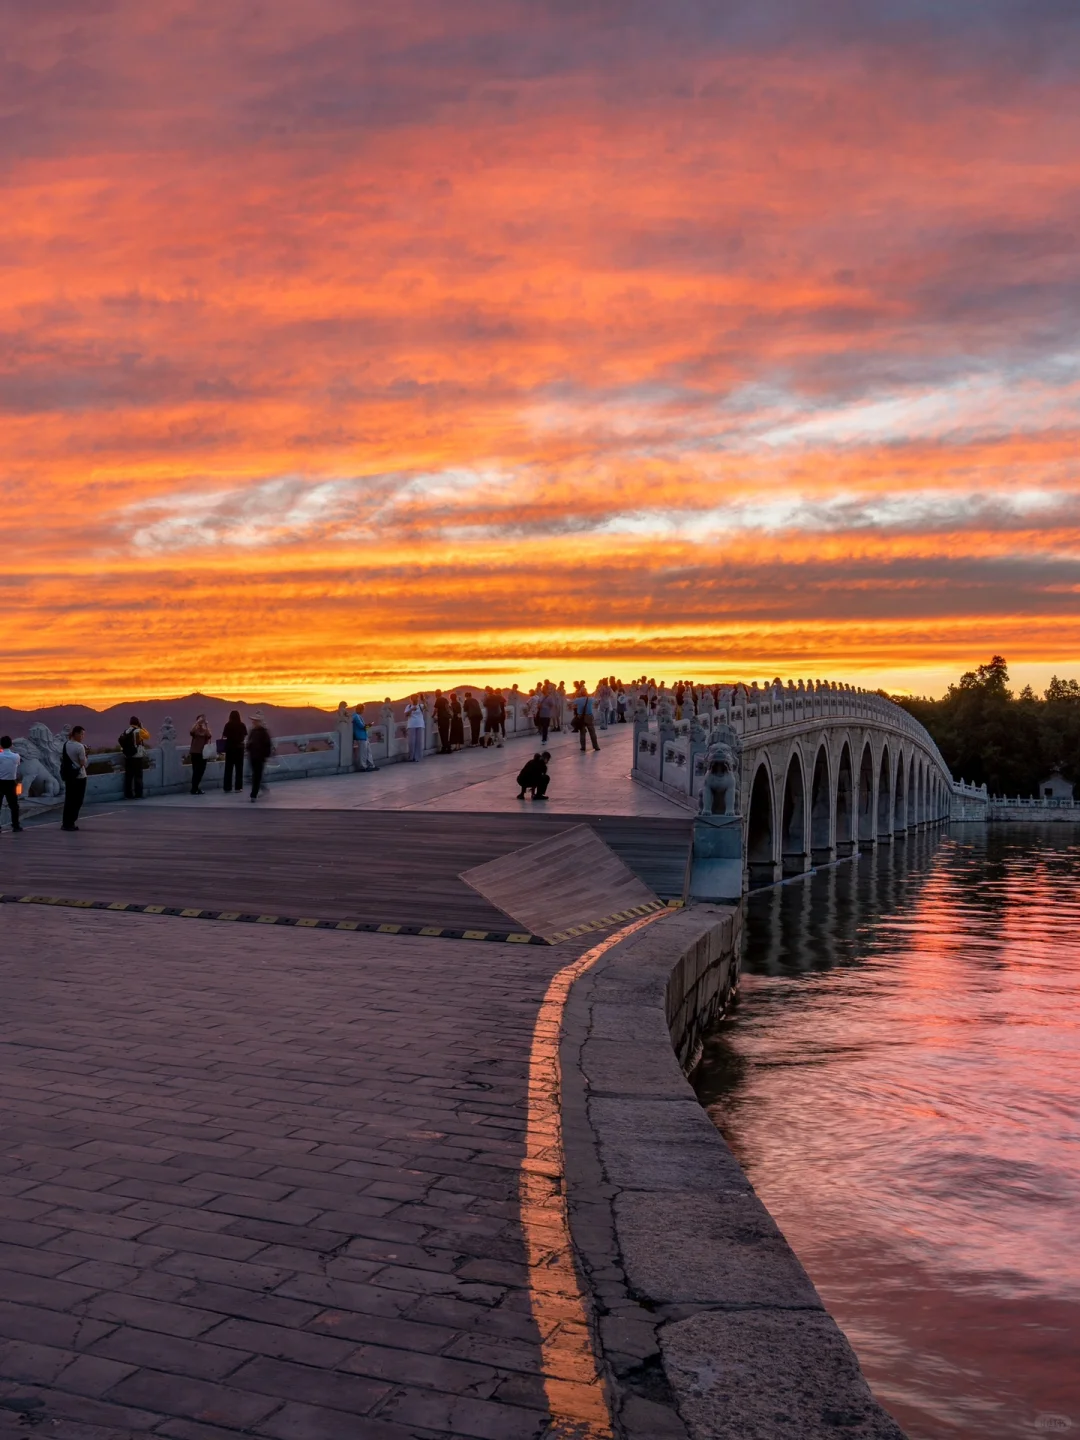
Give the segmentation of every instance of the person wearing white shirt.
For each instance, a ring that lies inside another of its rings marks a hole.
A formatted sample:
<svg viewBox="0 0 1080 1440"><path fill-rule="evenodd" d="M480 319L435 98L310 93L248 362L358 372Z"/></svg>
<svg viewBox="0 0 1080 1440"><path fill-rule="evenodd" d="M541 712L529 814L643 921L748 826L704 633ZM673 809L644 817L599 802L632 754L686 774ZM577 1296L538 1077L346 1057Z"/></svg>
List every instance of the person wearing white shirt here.
<svg viewBox="0 0 1080 1440"><path fill-rule="evenodd" d="M21 831L17 778L21 757L12 747L13 743L9 735L0 736L0 813L6 799L11 816L13 834Z"/></svg>
<svg viewBox="0 0 1080 1440"><path fill-rule="evenodd" d="M76 823L85 797L87 782L87 753L83 739L85 729L81 726L74 726L63 748L64 760L62 771L65 787L65 796L61 828L66 831L77 831L79 827Z"/></svg>
<svg viewBox="0 0 1080 1440"><path fill-rule="evenodd" d="M426 738L426 708L421 694L417 694L405 708L409 761L418 762L422 760Z"/></svg>

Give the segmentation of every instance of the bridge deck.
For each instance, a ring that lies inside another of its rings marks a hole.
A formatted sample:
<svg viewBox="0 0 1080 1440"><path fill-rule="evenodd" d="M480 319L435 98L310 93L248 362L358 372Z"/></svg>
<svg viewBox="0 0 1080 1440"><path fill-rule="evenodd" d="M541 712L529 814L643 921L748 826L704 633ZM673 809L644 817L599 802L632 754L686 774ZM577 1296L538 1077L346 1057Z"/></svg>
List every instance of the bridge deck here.
<svg viewBox="0 0 1080 1440"><path fill-rule="evenodd" d="M689 821L543 814L453 814L410 811L263 811L239 804L206 813L141 805L84 817L78 835L63 834L56 824L30 826L22 836L4 838L3 893L31 892L62 897L427 926L508 929L508 918L460 878L461 872L566 832L576 823L585 823L661 898L681 897L689 838Z"/></svg>
<svg viewBox="0 0 1080 1440"><path fill-rule="evenodd" d="M542 1434L575 1432L596 1404L585 1328L572 1322L576 1289L567 1243L565 1290L554 1294L550 1252L535 1275L518 1200L530 1117L533 1028L550 979L597 937L546 944L491 943L7 904L0 906L0 979L6 1010L0 1045L0 1294L0 1434L23 1433L25 1418L62 1438L158 1435L210 1440L241 1432L266 1440L330 1440L362 1434L387 1440L538 1440ZM88 808L75 835L47 815L0 841L0 888L86 900L502 932L522 929L461 878L462 872L588 825L654 893L681 894L689 834L687 815L630 783L628 731L582 758L570 737L556 738L552 803L517 802L513 777L531 748L521 744L363 775L277 785L264 802L210 795ZM542 1292L569 1318L540 1330L532 1315Z"/></svg>

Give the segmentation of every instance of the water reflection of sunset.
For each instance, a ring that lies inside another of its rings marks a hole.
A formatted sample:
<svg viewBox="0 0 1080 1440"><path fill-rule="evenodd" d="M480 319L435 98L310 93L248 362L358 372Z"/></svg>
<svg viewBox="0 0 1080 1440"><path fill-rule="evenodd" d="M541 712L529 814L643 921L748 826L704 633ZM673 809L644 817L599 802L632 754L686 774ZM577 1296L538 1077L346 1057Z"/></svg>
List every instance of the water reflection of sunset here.
<svg viewBox="0 0 1080 1440"><path fill-rule="evenodd" d="M115 0L100 7L17 7L5 30L0 387L8 702L204 687L322 698L459 672L480 653L500 679L575 672L826 673L931 686L994 642L1022 680L1078 656L1076 267L1077 139L1075 36L1051 4L934 13L906 2L863 15L860 30L829 0L787 10L629 7L407 4L392 11L325 0L296 8L270 0L248 24L198 0L143 7Z"/></svg>
<svg viewBox="0 0 1080 1440"><path fill-rule="evenodd" d="M738 1012L708 1050L699 1090L851 1341L875 1390L913 1435L935 1440L963 1432L997 1440L1022 1432L1039 1412L1080 1413L1072 1358L1080 1329L1080 1273L1073 1261L1080 1177L1076 1154L1076 1097L1080 1089L1080 1023L1075 1009L1080 957L1076 827L1001 826L979 834L957 827L949 840L912 838L888 851L750 901L747 914L749 976Z"/></svg>

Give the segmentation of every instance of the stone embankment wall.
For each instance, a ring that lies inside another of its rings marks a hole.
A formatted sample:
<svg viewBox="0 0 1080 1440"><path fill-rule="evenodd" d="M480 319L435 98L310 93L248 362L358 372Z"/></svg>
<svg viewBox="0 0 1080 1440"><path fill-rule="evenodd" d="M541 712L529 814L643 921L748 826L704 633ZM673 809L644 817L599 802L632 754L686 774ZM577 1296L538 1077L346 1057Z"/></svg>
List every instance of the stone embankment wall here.
<svg viewBox="0 0 1080 1440"><path fill-rule="evenodd" d="M1080 823L1080 805L1073 804L1047 803L1036 801L1009 801L992 798L987 805L985 819L990 822L1059 823Z"/></svg>
<svg viewBox="0 0 1080 1440"><path fill-rule="evenodd" d="M694 1094L683 1072L699 1054L702 1035L722 1012L738 979L741 908L702 905L664 918L618 944L575 984L567 1007L562 1052L562 1102L568 1202L577 1255L595 1305L598 1343L609 1379L618 1433L629 1440L741 1440L748 1436L819 1440L842 1434L852 1440L903 1440L903 1432L872 1398L851 1347L827 1312L809 1278Z"/></svg>

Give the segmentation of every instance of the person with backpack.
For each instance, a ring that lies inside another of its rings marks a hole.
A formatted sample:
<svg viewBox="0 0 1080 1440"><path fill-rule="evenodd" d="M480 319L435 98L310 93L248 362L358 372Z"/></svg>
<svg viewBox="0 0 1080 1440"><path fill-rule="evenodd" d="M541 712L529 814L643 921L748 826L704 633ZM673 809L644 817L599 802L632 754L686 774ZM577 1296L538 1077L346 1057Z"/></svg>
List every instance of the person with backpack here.
<svg viewBox="0 0 1080 1440"><path fill-rule="evenodd" d="M583 681L578 681L576 687L576 691L571 705L572 727L579 735L581 753L586 751L586 733L591 737L593 751L600 751L596 733L593 706L593 701L589 694Z"/></svg>
<svg viewBox="0 0 1080 1440"><path fill-rule="evenodd" d="M70 832L79 830L77 822L85 797L87 782L87 753L84 741L84 727L76 725L63 745L60 754L60 777L65 793L61 829Z"/></svg>
<svg viewBox="0 0 1080 1440"><path fill-rule="evenodd" d="M143 728L137 716L132 716L128 726L119 737L119 745L124 757L124 799L143 799L143 781L145 746L150 738L149 732Z"/></svg>
<svg viewBox="0 0 1080 1440"><path fill-rule="evenodd" d="M517 777L517 782L520 788L517 799L525 799L527 789L531 792L533 800L545 799L550 780L548 768L551 753L546 751L536 753L522 768Z"/></svg>
<svg viewBox="0 0 1080 1440"><path fill-rule="evenodd" d="M235 780L235 790L239 795L243 790L245 743L248 733L247 727L241 719L239 712L233 709L223 729L224 760L223 790L227 793L233 792Z"/></svg>
<svg viewBox="0 0 1080 1440"><path fill-rule="evenodd" d="M0 811L6 799L10 812L13 834L22 831L18 794L18 772L21 756L13 750L13 741L9 735L0 736Z"/></svg>
<svg viewBox="0 0 1080 1440"><path fill-rule="evenodd" d="M208 762L204 748L212 742L212 734L204 713L197 716L195 725L190 732L191 788L191 795L200 795L204 793L201 789L201 784Z"/></svg>
<svg viewBox="0 0 1080 1440"><path fill-rule="evenodd" d="M247 736L246 749L251 771L251 783L250 800L255 802L262 786L262 777L267 761L273 753L273 743L268 730L261 718L257 716L253 718L251 729Z"/></svg>

